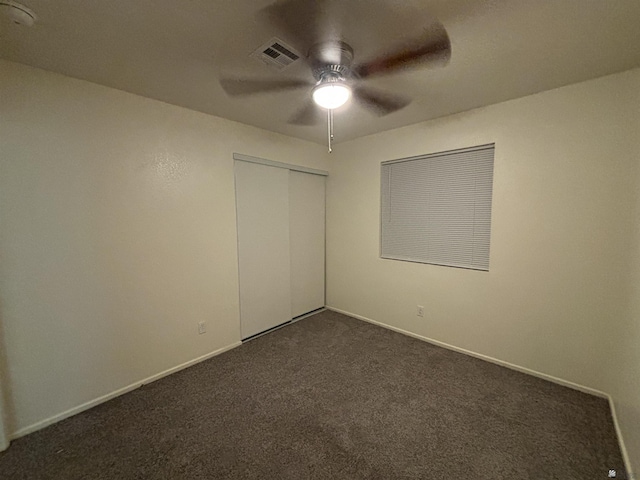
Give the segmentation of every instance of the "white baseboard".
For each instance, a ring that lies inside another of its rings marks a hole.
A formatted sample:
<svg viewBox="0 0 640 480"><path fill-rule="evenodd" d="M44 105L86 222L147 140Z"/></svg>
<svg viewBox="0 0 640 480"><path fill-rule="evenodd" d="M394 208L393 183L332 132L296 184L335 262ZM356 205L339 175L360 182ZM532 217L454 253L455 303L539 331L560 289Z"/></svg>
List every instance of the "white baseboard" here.
<svg viewBox="0 0 640 480"><path fill-rule="evenodd" d="M609 395L607 395L610 407L615 429L618 440L619 445L624 462L627 473L627 478L632 480L636 478L634 474L630 460L621 430L619 424L616 411L614 399Z"/></svg>
<svg viewBox="0 0 640 480"><path fill-rule="evenodd" d="M554 383L596 396L607 399L609 403L616 433L619 445L628 475L629 480L634 478L628 454L619 425L615 409L614 402L610 395L604 392L556 377L520 366L485 355L461 348L408 331L359 315L326 305L326 309L362 320L393 331L424 341L428 343L461 353L502 366L517 371L550 381Z"/></svg>
<svg viewBox="0 0 640 480"><path fill-rule="evenodd" d="M327 309L353 317L397 332L441 347L477 358L527 374L534 376L577 390L603 398L609 398L608 394L598 390L568 381L540 372L523 367L482 354L478 353L458 347L408 331L395 327L355 314L328 306Z"/></svg>
<svg viewBox="0 0 640 480"><path fill-rule="evenodd" d="M16 439L41 429L89 409L114 398L124 394L169 375L216 356L241 345L241 342L237 342L209 353L141 380L122 388L89 401L65 411L20 429L10 435L10 439Z"/></svg>

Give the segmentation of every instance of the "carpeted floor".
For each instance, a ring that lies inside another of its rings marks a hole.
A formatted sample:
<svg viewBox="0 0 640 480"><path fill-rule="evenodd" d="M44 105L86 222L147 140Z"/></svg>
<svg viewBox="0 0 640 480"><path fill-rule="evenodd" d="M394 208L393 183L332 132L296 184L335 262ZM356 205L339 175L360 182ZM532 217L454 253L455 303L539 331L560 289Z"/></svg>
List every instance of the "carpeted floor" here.
<svg viewBox="0 0 640 480"><path fill-rule="evenodd" d="M606 479L609 469L618 469L618 478L623 478L622 462L607 401L470 357L449 351L334 312L323 312L248 342L236 349L175 374L16 441L0 457L0 479L85 479L449 479L588 480Z"/></svg>

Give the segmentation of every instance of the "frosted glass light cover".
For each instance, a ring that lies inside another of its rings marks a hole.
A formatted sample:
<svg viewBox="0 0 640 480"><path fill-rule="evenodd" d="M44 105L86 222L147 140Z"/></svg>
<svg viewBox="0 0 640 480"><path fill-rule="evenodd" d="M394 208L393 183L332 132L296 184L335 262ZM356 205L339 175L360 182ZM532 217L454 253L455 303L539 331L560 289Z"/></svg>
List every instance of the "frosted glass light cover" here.
<svg viewBox="0 0 640 480"><path fill-rule="evenodd" d="M313 92L313 99L316 104L325 109L335 109L345 104L349 99L351 95L351 90L347 85L331 83L329 84L321 85L315 88Z"/></svg>
<svg viewBox="0 0 640 480"><path fill-rule="evenodd" d="M5 19L15 24L30 27L34 24L36 17L33 11L23 5L22 5L11 0L0 0L0 19L4 21Z"/></svg>

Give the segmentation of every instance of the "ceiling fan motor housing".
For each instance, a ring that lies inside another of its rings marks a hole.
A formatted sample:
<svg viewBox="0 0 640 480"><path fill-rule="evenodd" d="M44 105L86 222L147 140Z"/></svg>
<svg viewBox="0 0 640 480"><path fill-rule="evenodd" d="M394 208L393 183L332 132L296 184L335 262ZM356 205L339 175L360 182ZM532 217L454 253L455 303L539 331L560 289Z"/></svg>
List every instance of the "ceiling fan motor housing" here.
<svg viewBox="0 0 640 480"><path fill-rule="evenodd" d="M350 71L348 68L341 65L327 65L321 68L314 69L313 73L315 77L319 84L331 83L335 82L344 83L350 76Z"/></svg>
<svg viewBox="0 0 640 480"><path fill-rule="evenodd" d="M312 72L315 79L320 82L329 81L343 80L351 75L350 67L353 60L353 50L350 46L343 42L324 42L315 45L310 49L308 57L312 68Z"/></svg>

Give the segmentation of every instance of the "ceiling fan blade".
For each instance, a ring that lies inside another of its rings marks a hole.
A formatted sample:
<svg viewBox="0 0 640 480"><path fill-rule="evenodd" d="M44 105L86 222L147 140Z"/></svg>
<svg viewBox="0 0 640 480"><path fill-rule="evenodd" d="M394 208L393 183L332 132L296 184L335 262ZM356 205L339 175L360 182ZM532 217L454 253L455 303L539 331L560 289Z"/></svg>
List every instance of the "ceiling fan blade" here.
<svg viewBox="0 0 640 480"><path fill-rule="evenodd" d="M288 123L303 126L312 126L321 122L323 115L326 112L315 104L312 99L309 99L305 105L300 109L289 119Z"/></svg>
<svg viewBox="0 0 640 480"><path fill-rule="evenodd" d="M239 79L221 79L220 84L225 92L232 96L237 96L254 94L268 92L274 92L304 87L308 87L314 84L308 81L295 79L289 80L261 80Z"/></svg>
<svg viewBox="0 0 640 480"><path fill-rule="evenodd" d="M411 103L411 100L404 97L362 86L353 87L353 96L356 101L376 114L380 116L388 115L405 107Z"/></svg>
<svg viewBox="0 0 640 480"><path fill-rule="evenodd" d="M319 42L334 39L339 39L339 35L334 30L338 27L334 24L339 17L336 13L334 3L326 0L279 0L261 10L258 14L260 18L265 20L276 28L283 36L283 40L290 42L305 55L310 47Z"/></svg>
<svg viewBox="0 0 640 480"><path fill-rule="evenodd" d="M449 37L446 31L442 25L438 23L434 23L427 31L426 35L419 41L414 44L355 67L354 72L361 78L365 78L392 73L398 70L421 64L425 66L445 65L449 60L451 55L451 45Z"/></svg>

